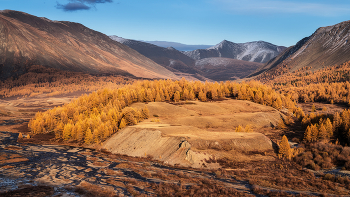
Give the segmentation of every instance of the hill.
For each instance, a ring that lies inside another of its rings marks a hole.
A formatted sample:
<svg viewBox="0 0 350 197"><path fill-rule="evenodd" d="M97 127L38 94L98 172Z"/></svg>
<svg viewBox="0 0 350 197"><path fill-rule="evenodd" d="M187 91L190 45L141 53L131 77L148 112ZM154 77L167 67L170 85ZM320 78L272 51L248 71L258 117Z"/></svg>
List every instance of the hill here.
<svg viewBox="0 0 350 197"><path fill-rule="evenodd" d="M223 41L216 45L206 49L198 49L193 51L189 51L183 52L187 55L192 58L197 60L212 57L222 57L235 59L254 62L263 63L267 62L279 54L287 48L282 46L277 46L267 42L261 41L250 42L244 43L234 43L223 39Z"/></svg>
<svg viewBox="0 0 350 197"><path fill-rule="evenodd" d="M124 154L131 156L143 157L148 156L161 160L172 165L177 164L199 168L206 164L210 168L218 168L218 164L209 164L204 161L214 157L217 158L225 157L239 161L262 160L275 160L271 157L245 154L241 152L258 151L274 152L271 140L261 133L255 132L235 132L234 129L240 125L252 125L252 131L270 127L272 123L276 125L283 115L274 108L246 101L228 99L218 102L210 102L210 103L195 101L186 103L182 105L177 105L161 102L151 102L146 104L148 108L151 117L158 116L159 122L150 122L153 120L146 120L136 125L127 127L112 136L103 143L103 147L113 153ZM141 103L134 103L131 107L138 108L144 108L145 104ZM174 112L169 114L168 111Z"/></svg>
<svg viewBox="0 0 350 197"><path fill-rule="evenodd" d="M310 36L302 39L295 45L290 47L274 59L270 60L266 65L262 67L250 76L255 76L265 72L270 75L278 76L284 73L288 70L293 72L306 66L311 68L314 71L325 67L342 64L350 60L349 52L350 50L350 45L348 42L350 35L350 21L346 21L332 26L322 27L318 29Z"/></svg>
<svg viewBox="0 0 350 197"><path fill-rule="evenodd" d="M38 65L47 66L61 70L83 72L93 74L113 74L132 75L137 77L150 78L177 78L172 72L164 68L130 48L112 40L107 36L99 32L89 29L81 24L65 21L52 21L46 18L34 16L26 13L10 10L0 11L0 43L3 43L0 47L0 79L4 79L17 76L23 74L33 65Z"/></svg>

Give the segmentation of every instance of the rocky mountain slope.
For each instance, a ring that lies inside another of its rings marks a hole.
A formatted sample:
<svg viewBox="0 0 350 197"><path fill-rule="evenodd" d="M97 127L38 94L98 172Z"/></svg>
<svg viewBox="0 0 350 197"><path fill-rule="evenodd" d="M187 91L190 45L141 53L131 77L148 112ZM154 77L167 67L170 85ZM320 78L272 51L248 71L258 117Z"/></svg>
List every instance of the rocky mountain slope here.
<svg viewBox="0 0 350 197"><path fill-rule="evenodd" d="M277 46L267 42L261 41L252 42L244 43L235 43L225 40L220 43L216 45L206 49L199 49L192 51L187 51L183 53L196 60L213 57L220 57L229 58L247 61L254 62L263 63L267 62L279 54L287 48L282 46Z"/></svg>
<svg viewBox="0 0 350 197"><path fill-rule="evenodd" d="M143 55L149 58L160 65L172 71L177 73L179 72L191 74L197 76L200 80L202 77L198 76L203 73L194 67L195 63L195 60L187 56L174 48L170 47L166 48L157 46L153 44L148 43L129 39L122 38L117 36L109 36L110 38L127 46L137 51Z"/></svg>
<svg viewBox="0 0 350 197"><path fill-rule="evenodd" d="M22 12L8 10L0 11L0 79L5 79L9 77L15 77L24 73L32 65L40 65L47 66L62 70L76 71L94 74L117 74L132 75L137 77L150 78L177 78L175 74L142 55L136 51L126 46L112 40L107 36L99 32L90 29L80 24L66 21L52 21L48 19L38 17Z"/></svg>
<svg viewBox="0 0 350 197"><path fill-rule="evenodd" d="M332 26L322 27L318 29L310 36L302 39L295 45L290 47L278 56L259 69L253 74L250 76L255 76L265 72L275 75L283 74L287 70L294 71L306 66L312 67L312 70L317 70L324 67L335 65L339 65L350 60L350 45L349 41L350 37L350 21L345 21Z"/></svg>

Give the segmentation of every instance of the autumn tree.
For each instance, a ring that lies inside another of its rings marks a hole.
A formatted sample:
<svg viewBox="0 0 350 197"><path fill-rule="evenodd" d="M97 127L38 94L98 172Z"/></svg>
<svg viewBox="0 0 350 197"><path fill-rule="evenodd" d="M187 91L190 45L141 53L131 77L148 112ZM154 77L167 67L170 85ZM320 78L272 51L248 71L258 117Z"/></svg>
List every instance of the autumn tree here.
<svg viewBox="0 0 350 197"><path fill-rule="evenodd" d="M246 132L253 132L253 130L251 126L247 124L244 130Z"/></svg>
<svg viewBox="0 0 350 197"><path fill-rule="evenodd" d="M284 135L282 138L282 140L279 146L279 157L283 157L289 159L290 161L291 157L291 150L287 137Z"/></svg>
<svg viewBox="0 0 350 197"><path fill-rule="evenodd" d="M89 145L93 143L93 135L90 128L87 128L85 138L84 140L85 144Z"/></svg>
<svg viewBox="0 0 350 197"><path fill-rule="evenodd" d="M198 96L199 100L203 102L207 101L207 99L206 94L202 91L200 91Z"/></svg>
<svg viewBox="0 0 350 197"><path fill-rule="evenodd" d="M180 98L180 92L178 91L176 91L174 95L174 99L173 97L174 102L179 102Z"/></svg>
<svg viewBox="0 0 350 197"><path fill-rule="evenodd" d="M311 127L311 141L317 141L319 133L319 131L316 124L312 124Z"/></svg>
<svg viewBox="0 0 350 197"><path fill-rule="evenodd" d="M309 142L313 141L312 140L312 135L311 126L307 126L307 128L304 134L304 141Z"/></svg>
<svg viewBox="0 0 350 197"><path fill-rule="evenodd" d="M162 100L160 95L159 92L156 94L155 102L161 102Z"/></svg>
<svg viewBox="0 0 350 197"><path fill-rule="evenodd" d="M148 119L149 117L149 111L147 105L145 105L142 110L141 116L142 114L143 119Z"/></svg>
<svg viewBox="0 0 350 197"><path fill-rule="evenodd" d="M316 108L314 104L312 106L312 112L316 112Z"/></svg>
<svg viewBox="0 0 350 197"><path fill-rule="evenodd" d="M243 132L243 128L240 124L237 128L236 126L235 132Z"/></svg>
<svg viewBox="0 0 350 197"><path fill-rule="evenodd" d="M149 117L149 112L146 106L141 110L128 107L134 102L170 101L173 97L175 102L181 99L190 100L197 98L202 101L207 101L208 97L211 99L223 98L225 96L232 96L237 99L238 93L241 99L247 99L262 103L271 106L275 100L274 107L279 108L279 98L283 105L294 112L297 112L295 105L290 99L291 97L281 95L270 88L258 82L251 81L248 83L227 82L213 83L207 81L203 83L199 81L191 82L182 79L181 81L163 80L140 80L115 89L108 88L96 91L88 95L84 95L63 106L52 109L45 112L38 112L28 125L33 134L46 133L54 131L56 140L75 140L88 144L99 143L113 134L119 129L129 125L136 124L144 119ZM344 122L342 130L350 125L350 121L344 113ZM263 98L259 102L259 97ZM304 113L300 115L304 118Z"/></svg>
<svg viewBox="0 0 350 197"><path fill-rule="evenodd" d="M318 135L318 139L319 139L323 140L328 138L328 134L326 129L324 125L325 124L320 124L318 130L319 130Z"/></svg>

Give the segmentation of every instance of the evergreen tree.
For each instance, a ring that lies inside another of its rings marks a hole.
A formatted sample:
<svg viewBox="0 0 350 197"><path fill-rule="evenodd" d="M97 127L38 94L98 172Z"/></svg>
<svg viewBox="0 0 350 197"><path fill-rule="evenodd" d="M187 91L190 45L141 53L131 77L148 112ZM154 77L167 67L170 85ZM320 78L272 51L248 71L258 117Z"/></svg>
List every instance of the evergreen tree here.
<svg viewBox="0 0 350 197"><path fill-rule="evenodd" d="M244 130L244 132L253 132L252 127L251 126L247 124Z"/></svg>
<svg viewBox="0 0 350 197"><path fill-rule="evenodd" d="M204 102L207 101L207 98L205 93L201 90L199 93L198 97L200 101Z"/></svg>
<svg viewBox="0 0 350 197"><path fill-rule="evenodd" d="M125 120L127 126L128 125L135 125L136 123L136 121L134 115L134 109L127 107L129 108L125 108L123 111L124 116L123 114L123 116Z"/></svg>
<svg viewBox="0 0 350 197"><path fill-rule="evenodd" d="M324 125L325 124L320 124L319 128L318 139L319 139L323 140L328 138L328 134L326 129Z"/></svg>
<svg viewBox="0 0 350 197"><path fill-rule="evenodd" d="M63 139L67 141L67 140L71 139L72 124L68 123L64 126L63 133Z"/></svg>
<svg viewBox="0 0 350 197"><path fill-rule="evenodd" d="M126 121L125 118L122 118L119 125L119 129L121 129L125 127L126 127L127 123L126 125Z"/></svg>
<svg viewBox="0 0 350 197"><path fill-rule="evenodd" d="M331 138L333 135L333 127L332 123L328 117L325 122L325 128L327 132L327 138Z"/></svg>
<svg viewBox="0 0 350 197"><path fill-rule="evenodd" d="M317 141L318 135L319 132L316 124L312 124L311 127L311 133L312 141Z"/></svg>
<svg viewBox="0 0 350 197"><path fill-rule="evenodd" d="M165 89L164 92L165 101L170 101L170 96L167 89Z"/></svg>
<svg viewBox="0 0 350 197"><path fill-rule="evenodd" d="M189 93L188 89L184 89L181 99L182 100L188 100L189 98Z"/></svg>
<svg viewBox="0 0 350 197"><path fill-rule="evenodd" d="M290 160L291 158L291 150L287 137L284 135L282 138L282 140L279 146L279 153L280 157L282 157L286 158Z"/></svg>
<svg viewBox="0 0 350 197"><path fill-rule="evenodd" d="M145 105L142 110L142 113L141 114L143 119L148 119L149 117L149 111L147 105Z"/></svg>
<svg viewBox="0 0 350 197"><path fill-rule="evenodd" d="M159 91L156 95L155 102L161 102L162 100L160 96Z"/></svg>
<svg viewBox="0 0 350 197"><path fill-rule="evenodd" d="M236 126L235 132L243 132L243 128L240 124L237 128Z"/></svg>
<svg viewBox="0 0 350 197"><path fill-rule="evenodd" d="M84 140L85 144L89 145L93 143L93 135L90 128L87 128L86 133Z"/></svg>
<svg viewBox="0 0 350 197"><path fill-rule="evenodd" d="M195 95L192 89L189 93L188 101L189 100L194 100L195 99Z"/></svg>
<svg viewBox="0 0 350 197"><path fill-rule="evenodd" d="M174 100L173 98L174 102L179 102L180 98L180 92L178 91L176 91L174 95Z"/></svg>
<svg viewBox="0 0 350 197"><path fill-rule="evenodd" d="M254 102L256 103L260 103L261 105L262 97L262 93L259 89L255 94L254 98Z"/></svg>
<svg viewBox="0 0 350 197"><path fill-rule="evenodd" d="M312 106L312 112L316 112L316 108L314 104Z"/></svg>
<svg viewBox="0 0 350 197"><path fill-rule="evenodd" d="M312 140L312 136L311 127L309 126L307 126L307 128L304 134L304 141L309 142L313 141Z"/></svg>

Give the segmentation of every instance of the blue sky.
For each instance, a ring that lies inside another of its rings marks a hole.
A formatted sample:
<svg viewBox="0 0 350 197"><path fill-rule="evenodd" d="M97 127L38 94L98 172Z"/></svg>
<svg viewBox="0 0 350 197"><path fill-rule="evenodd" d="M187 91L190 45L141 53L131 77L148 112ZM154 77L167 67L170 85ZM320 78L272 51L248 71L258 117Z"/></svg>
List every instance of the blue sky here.
<svg viewBox="0 0 350 197"><path fill-rule="evenodd" d="M77 22L108 35L114 35L131 39L153 41L170 41L188 44L203 44L214 45L225 39L237 43L262 40L278 45L291 46L301 39L312 34L319 27L333 25L343 21L350 20L350 0L247 0L120 0L0 0L0 10L8 9L22 11L34 15L51 19Z"/></svg>

